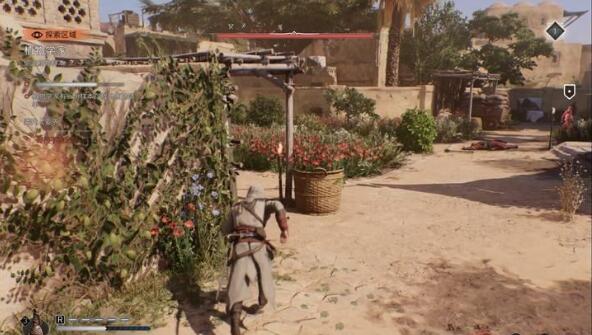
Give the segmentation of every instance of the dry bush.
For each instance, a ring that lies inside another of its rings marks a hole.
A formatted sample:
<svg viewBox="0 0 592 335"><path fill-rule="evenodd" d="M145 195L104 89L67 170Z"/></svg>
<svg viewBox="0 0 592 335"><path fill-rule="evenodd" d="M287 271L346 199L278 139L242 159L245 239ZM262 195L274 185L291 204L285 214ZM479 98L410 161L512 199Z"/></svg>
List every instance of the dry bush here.
<svg viewBox="0 0 592 335"><path fill-rule="evenodd" d="M562 163L560 174L563 183L557 188L559 195L561 207L561 211L566 221L572 221L575 214L583 203L586 190L586 186L585 181L582 175L584 172L581 163L577 161L568 160Z"/></svg>

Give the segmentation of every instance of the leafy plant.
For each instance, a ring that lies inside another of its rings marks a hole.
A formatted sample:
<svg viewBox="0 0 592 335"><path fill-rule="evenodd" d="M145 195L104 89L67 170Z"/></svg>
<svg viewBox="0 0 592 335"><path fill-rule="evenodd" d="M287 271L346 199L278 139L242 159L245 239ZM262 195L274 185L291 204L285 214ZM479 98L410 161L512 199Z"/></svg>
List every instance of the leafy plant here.
<svg viewBox="0 0 592 335"><path fill-rule="evenodd" d="M403 34L401 46L401 62L406 65L414 72L416 83L425 85L431 81L433 72L437 70L452 70L460 67L475 70L485 68L491 73L501 74L501 83L524 84L523 70L533 70L537 65L535 60L539 57L548 57L553 54L553 46L543 38L537 38L533 32L524 24L516 13L510 13L504 14L499 17L486 15L485 11L475 11L470 22L466 20L459 11L455 9L453 1L438 2L434 1L431 5L427 6L422 14L415 22L414 27ZM473 46L472 39L481 39L485 43L477 47ZM508 43L496 43L500 41L508 41Z"/></svg>
<svg viewBox="0 0 592 335"><path fill-rule="evenodd" d="M458 141L460 139L459 126L459 120L451 116L447 115L439 115L436 119L436 128L437 134L436 141L440 143L449 143Z"/></svg>
<svg viewBox="0 0 592 335"><path fill-rule="evenodd" d="M168 277L167 273L149 273L136 278L120 290L115 290L109 287L75 286L70 286L57 292L47 292L33 295L29 302L31 308L35 308L40 314L42 320L50 320L57 315L78 315L85 316L114 314L127 316L139 323L149 323L155 327L164 326L166 322L165 316L173 314L178 308L178 304L174 299L172 293L167 289ZM17 335L22 334L22 327L13 327L21 324L16 312L13 318L7 319L5 324L0 323L0 334L7 335ZM57 332L56 323L48 322L51 334Z"/></svg>
<svg viewBox="0 0 592 335"><path fill-rule="evenodd" d="M487 43L479 48L474 48L464 55L461 63L463 67L476 70L480 67L487 69L490 73L497 73L501 75L500 83L523 84L525 79L522 73L523 69L533 70L537 65L535 58L540 57L550 57L553 52L553 46L543 38L537 38L534 33L524 24L516 13L507 13L498 17L486 15L484 11L476 11L468 25L471 31L472 37L486 39ZM512 41L506 46L501 46L494 43L500 40Z"/></svg>
<svg viewBox="0 0 592 335"><path fill-rule="evenodd" d="M275 124L279 124L283 123L284 117L284 110L280 100L276 97L270 97L258 95L249 103L249 107L247 117L247 122L258 126L267 127Z"/></svg>
<svg viewBox="0 0 592 335"><path fill-rule="evenodd" d="M584 200L584 195L586 191L586 185L582 176L582 174L588 171L584 171L580 163L576 161L564 161L561 167L560 175L563 183L557 188L559 195L561 207L561 211L566 221L572 221L575 214L582 204Z"/></svg>
<svg viewBox="0 0 592 335"><path fill-rule="evenodd" d="M293 165L295 169L305 171L314 171L315 169L322 168L329 171L337 170L343 168L346 155L347 143L337 143L334 137L319 133L309 133L307 134L301 134L294 139Z"/></svg>
<svg viewBox="0 0 592 335"><path fill-rule="evenodd" d="M378 119L378 115L375 112L375 100L366 97L354 88L348 87L343 90L329 89L325 92L325 97L338 114L341 113L345 114L346 119L349 124L355 124L366 119L374 120Z"/></svg>
<svg viewBox="0 0 592 335"><path fill-rule="evenodd" d="M463 139L467 140L471 140L476 138L480 136L482 131L479 123L474 123L473 121L463 117L458 118L458 128L459 132Z"/></svg>
<svg viewBox="0 0 592 335"><path fill-rule="evenodd" d="M440 143L450 143L458 141L462 139L470 140L476 138L479 134L481 130L478 126L464 117L455 116L448 114L440 114L436 119L436 128L437 134L436 141Z"/></svg>
<svg viewBox="0 0 592 335"><path fill-rule="evenodd" d="M100 123L102 101L98 97L100 92L92 88L51 89L57 97L48 104L48 115L63 125L63 136L70 140L63 145L66 158L60 168L66 173L57 181L41 176L39 186L27 182L27 169L13 168L30 157L33 149L49 151L53 149L35 144L28 135L16 131L10 121L2 123L0 150L7 158L2 165L0 197L4 200L0 209L2 243L0 247L0 255L10 258L32 245L41 249L41 256L33 268L14 274L17 282L24 285L42 285L45 279L59 275L65 285L82 285L120 288L142 268L160 241L152 238L150 228L156 225L161 215L176 217L184 207L185 199L177 197L192 186L188 182L194 174L215 174L205 185L207 192L217 192L219 196L200 200L205 209L189 214L197 227L190 242L181 246L202 274L221 264L223 243L219 235L219 226L222 215L232 202L230 160L227 153L228 139L226 128L227 95L233 93L225 69L214 63L197 71L170 58L161 60L154 65L152 77L134 97L121 132L108 139ZM47 67L39 74L27 65L29 58L21 49L17 54L13 51L20 38L5 36L5 41L12 41L9 49L3 48L3 55L10 58L10 79L17 84L28 83L23 89L31 93L35 82L60 81L60 75L50 78L51 70ZM91 82L99 80L99 70L93 65L101 61L95 52L78 77L78 81ZM170 262L181 262L182 257L171 257ZM81 94L89 98L78 99Z"/></svg>
<svg viewBox="0 0 592 335"><path fill-rule="evenodd" d="M397 138L403 145L405 150L419 153L432 151L433 143L437 135L435 120L428 111L417 109L410 109L403 114L400 126L397 130Z"/></svg>
<svg viewBox="0 0 592 335"><path fill-rule="evenodd" d="M248 114L248 107L242 103L238 103L231 106L229 113L230 117L232 123L237 124L246 124L248 120L249 115Z"/></svg>
<svg viewBox="0 0 592 335"><path fill-rule="evenodd" d="M401 45L401 63L408 66L415 76L416 84L426 84L432 81L432 73L437 70L453 69L460 65L463 53L470 45L470 32L467 25L466 19L454 6L454 2L450 1L441 2L437 1L429 5L424 9L423 13L415 22L413 29L406 30L403 35Z"/></svg>
<svg viewBox="0 0 592 335"><path fill-rule="evenodd" d="M350 132L344 129L336 130L316 131L303 128L294 135L294 166L299 170L311 171L319 167L329 170L344 168L346 176L351 177L379 174L382 168L392 168L400 166L404 157L400 146L394 138L377 132L367 137L363 137L356 133ZM276 168L278 156L276 150L278 144L283 142L284 136L280 129L257 128L251 126L247 127L233 127L232 131L234 136L242 140L240 156L245 168L249 169L253 161L257 162L257 167L264 170Z"/></svg>
<svg viewBox="0 0 592 335"><path fill-rule="evenodd" d="M267 128L263 128L251 126L244 126L242 127L232 127L233 136L241 140L241 144L234 149L234 159L242 164L244 169L258 171L277 170L277 145L283 137L283 133L281 129L277 127Z"/></svg>
<svg viewBox="0 0 592 335"><path fill-rule="evenodd" d="M141 0L145 5L145 9L150 16L151 25L158 25L169 31L216 32L234 32L238 30L245 32L277 31L290 32L294 31L303 32L316 32L320 31L333 32L370 31L374 29L376 25L377 10L372 3L365 0L350 0L346 1L320 0L313 1L307 0L248 0L234 1L230 0L208 1L192 1L176 0L165 3L159 4L149 0ZM297 52L308 45L306 41L264 40L255 42L258 47Z"/></svg>
<svg viewBox="0 0 592 335"><path fill-rule="evenodd" d="M328 126L324 123L322 118L315 114L309 113L297 114L294 120L294 123L297 127L312 131L326 131Z"/></svg>
<svg viewBox="0 0 592 335"><path fill-rule="evenodd" d="M383 117L378 120L377 125L379 132L384 135L390 136L394 138L396 137L396 132L401 122L401 118L396 117L394 118Z"/></svg>

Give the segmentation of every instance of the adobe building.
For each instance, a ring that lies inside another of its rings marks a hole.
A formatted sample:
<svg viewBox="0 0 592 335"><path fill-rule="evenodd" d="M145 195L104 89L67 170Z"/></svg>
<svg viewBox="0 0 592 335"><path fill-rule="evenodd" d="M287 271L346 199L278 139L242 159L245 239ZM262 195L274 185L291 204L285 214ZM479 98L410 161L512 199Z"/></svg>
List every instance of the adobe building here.
<svg viewBox="0 0 592 335"><path fill-rule="evenodd" d="M30 29L75 29L84 31L86 35L84 39L54 42L52 41L44 41L39 43L48 46L64 46L64 57L82 58L87 56L93 48L102 48L107 35L100 31L99 10L99 0L22 0L18 1L14 0L0 0L0 17L3 16L8 18L0 20L6 23L12 18L21 28Z"/></svg>
<svg viewBox="0 0 592 335"><path fill-rule="evenodd" d="M179 54L191 52L195 52L198 47L197 37L186 34L173 33L165 31L159 30L155 27L145 27L139 15L133 11L128 10L109 15L109 22L100 23L101 31L108 35L108 39L103 49L103 57L143 57L148 56L150 52L157 54L159 48L165 54Z"/></svg>
<svg viewBox="0 0 592 335"><path fill-rule="evenodd" d="M537 67L532 70L523 70L526 80L525 87L562 87L566 83L574 83L582 85L589 84L590 58L586 58L586 51L591 47L578 43L565 42L565 37L570 35L570 27L566 28L566 33L556 41L549 37L545 30L555 21L562 25L569 21L573 20L586 13L586 11L574 11L566 10L553 1L547 0L541 2L537 5L522 1L512 6L498 2L484 10L487 15L494 16L500 16L507 13L517 13L523 22L534 32L537 37L542 37L553 43L554 53L550 58L542 57L537 60ZM474 40L476 47L485 41ZM588 81L586 81L586 73L588 73Z"/></svg>
<svg viewBox="0 0 592 335"><path fill-rule="evenodd" d="M520 114L521 102L527 99L534 101L540 101L539 109L543 111L548 119L553 108L555 108L560 112L565 109L568 104L575 103L578 109L578 115L587 118L592 117L591 45L584 45L580 43L570 43L565 40L570 34L570 29L566 23L573 22L585 14L591 15L585 11L571 10L565 9L553 1L545 0L536 5L525 1L520 2L512 6L501 3L496 3L485 9L486 14L493 16L500 16L506 13L517 13L524 23L534 32L537 37L543 37L553 44L554 52L551 57L541 57L536 60L538 66L531 70L522 70L526 80L524 87L515 87L510 90L510 102L513 112ZM566 28L566 32L556 41L549 37L546 31L553 22L557 22ZM563 84L577 84L576 97L571 100L566 99L563 94ZM478 46L485 41L474 40L474 45Z"/></svg>

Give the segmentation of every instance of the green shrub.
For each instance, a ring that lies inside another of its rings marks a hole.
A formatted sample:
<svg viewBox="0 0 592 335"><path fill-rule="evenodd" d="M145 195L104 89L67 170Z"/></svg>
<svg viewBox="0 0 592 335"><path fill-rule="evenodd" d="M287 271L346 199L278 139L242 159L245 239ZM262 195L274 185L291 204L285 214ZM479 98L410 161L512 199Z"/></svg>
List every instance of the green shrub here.
<svg viewBox="0 0 592 335"><path fill-rule="evenodd" d="M233 152L234 160L242 164L242 168L246 170L260 171L277 170L277 161L269 158L274 155L277 147L277 143L284 137L281 127L264 128L252 126L236 126L231 129L233 137L241 141L240 145L234 148Z"/></svg>
<svg viewBox="0 0 592 335"><path fill-rule="evenodd" d="M307 130L319 131L323 131L327 130L327 126L320 117L314 114L309 113L297 114L294 120L294 124L298 126Z"/></svg>
<svg viewBox="0 0 592 335"><path fill-rule="evenodd" d="M436 120L436 130L437 134L436 141L440 143L450 143L458 141L460 137L459 128L459 120L449 115L440 115Z"/></svg>
<svg viewBox="0 0 592 335"><path fill-rule="evenodd" d="M343 113L349 123L357 123L362 120L367 119L375 120L379 117L375 112L375 100L366 97L355 89L349 87L342 90L328 89L324 95L327 100L336 111L338 113Z"/></svg>
<svg viewBox="0 0 592 335"><path fill-rule="evenodd" d="M462 138L466 140L471 140L476 138L480 136L482 130L479 124L473 123L472 120L469 120L465 118L460 118L458 121L458 131Z"/></svg>
<svg viewBox="0 0 592 335"><path fill-rule="evenodd" d="M435 120L428 111L417 109L410 109L403 114L401 123L397 131L397 138L403 145L405 150L419 153L432 151L433 143L437 136Z"/></svg>
<svg viewBox="0 0 592 335"><path fill-rule="evenodd" d="M401 122L401 118L395 117L396 118L383 117L385 118L380 118L377 123L377 125L378 129L381 134L386 135L393 137L396 137L396 132Z"/></svg>
<svg viewBox="0 0 592 335"><path fill-rule="evenodd" d="M354 123L349 123L351 122L346 123L347 127L347 129L361 136L366 137L373 133L377 131L377 123L374 119L370 120L366 119L367 120L360 120Z"/></svg>
<svg viewBox="0 0 592 335"><path fill-rule="evenodd" d="M246 124L248 120L249 113L248 108L247 106L241 103L239 103L232 105L229 112L229 116L231 120L232 123L237 124Z"/></svg>
<svg viewBox="0 0 592 335"><path fill-rule="evenodd" d="M445 115L439 115L436 119L436 129L437 133L436 142L441 143L450 143L459 141L463 139L470 140L479 136L481 129L475 124L466 118L450 115L449 113Z"/></svg>
<svg viewBox="0 0 592 335"><path fill-rule="evenodd" d="M306 164L321 166L329 164L333 168L337 166L344 168L347 177L357 177L378 174L385 168L396 168L402 164L404 157L401 146L393 137L381 134L376 131L366 137L342 128L336 131L328 129L322 131L303 128L295 134L294 145L294 160L301 165ZM238 126L232 128L233 137L241 139L241 145L235 149L235 159L243 163L243 168L250 170L273 170L277 168L277 155L274 150L279 142L283 142L283 135L279 128L262 128L250 126Z"/></svg>
<svg viewBox="0 0 592 335"><path fill-rule="evenodd" d="M267 127L276 124L281 124L284 120L284 109L280 100L276 97L269 97L258 95L249 104L247 119L247 122L258 126Z"/></svg>

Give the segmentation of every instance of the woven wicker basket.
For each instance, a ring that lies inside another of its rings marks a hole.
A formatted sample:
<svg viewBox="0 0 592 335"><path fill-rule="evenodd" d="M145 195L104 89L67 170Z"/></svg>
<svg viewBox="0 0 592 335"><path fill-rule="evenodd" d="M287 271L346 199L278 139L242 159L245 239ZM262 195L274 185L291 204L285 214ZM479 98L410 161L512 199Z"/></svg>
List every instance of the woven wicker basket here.
<svg viewBox="0 0 592 335"><path fill-rule="evenodd" d="M307 172L295 170L293 174L295 186L295 201L296 207L299 211L304 213L325 214L331 213L337 211L340 205L344 174L342 169L328 172L320 168L313 172Z"/></svg>

